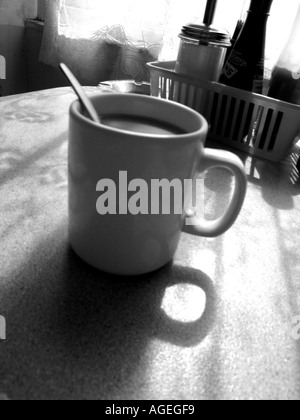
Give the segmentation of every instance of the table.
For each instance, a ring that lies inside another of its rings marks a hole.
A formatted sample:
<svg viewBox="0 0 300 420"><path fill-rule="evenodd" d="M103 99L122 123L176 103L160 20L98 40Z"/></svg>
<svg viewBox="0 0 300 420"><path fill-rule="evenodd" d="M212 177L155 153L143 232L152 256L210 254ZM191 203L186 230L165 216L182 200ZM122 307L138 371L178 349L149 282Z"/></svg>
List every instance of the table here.
<svg viewBox="0 0 300 420"><path fill-rule="evenodd" d="M300 187L293 157L278 165L243 156L249 180L249 189L243 210L235 226L224 236L211 240L184 235L173 263L156 273L140 278L117 278L97 271L83 263L71 250L68 243L67 186L67 167L68 107L75 97L69 87L9 97L0 99L0 315L6 319L6 340L0 340L0 393L11 399L184 399L300 399L300 344L296 322L300 312ZM232 178L220 169L211 172L205 181L208 217L214 217L222 212L230 194ZM86 88L90 94L97 93L97 88Z"/></svg>

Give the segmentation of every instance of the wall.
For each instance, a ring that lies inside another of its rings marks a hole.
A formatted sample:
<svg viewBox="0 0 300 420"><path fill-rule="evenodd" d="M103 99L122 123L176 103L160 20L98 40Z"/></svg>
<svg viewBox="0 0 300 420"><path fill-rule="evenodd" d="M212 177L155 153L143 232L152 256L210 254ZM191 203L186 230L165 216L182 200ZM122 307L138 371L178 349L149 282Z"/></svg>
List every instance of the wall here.
<svg viewBox="0 0 300 420"><path fill-rule="evenodd" d="M39 55L41 47L43 34L44 24L41 22L34 20L28 20L26 23L26 38L25 36L27 59L28 81L28 91L34 91L57 87L65 86L69 85L61 71L45 64L39 61Z"/></svg>
<svg viewBox="0 0 300 420"><path fill-rule="evenodd" d="M27 67L27 62L25 46L25 19L35 17L37 14L37 0L0 0L0 56L5 57L6 63L6 80L0 80L0 95L6 95L23 92L27 91L28 78Z"/></svg>

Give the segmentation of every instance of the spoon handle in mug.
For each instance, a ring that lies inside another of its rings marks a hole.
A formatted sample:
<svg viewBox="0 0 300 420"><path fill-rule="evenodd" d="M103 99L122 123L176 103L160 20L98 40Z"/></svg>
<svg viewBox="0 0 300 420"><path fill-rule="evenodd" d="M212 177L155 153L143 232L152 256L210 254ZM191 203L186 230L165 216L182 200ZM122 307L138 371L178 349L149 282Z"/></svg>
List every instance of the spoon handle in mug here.
<svg viewBox="0 0 300 420"><path fill-rule="evenodd" d="M78 97L82 105L85 109L89 115L90 119L96 123L101 124L101 122L97 113L92 103L84 91L82 87L79 82L74 75L66 65L62 63L61 65L60 63L60 68L70 83Z"/></svg>

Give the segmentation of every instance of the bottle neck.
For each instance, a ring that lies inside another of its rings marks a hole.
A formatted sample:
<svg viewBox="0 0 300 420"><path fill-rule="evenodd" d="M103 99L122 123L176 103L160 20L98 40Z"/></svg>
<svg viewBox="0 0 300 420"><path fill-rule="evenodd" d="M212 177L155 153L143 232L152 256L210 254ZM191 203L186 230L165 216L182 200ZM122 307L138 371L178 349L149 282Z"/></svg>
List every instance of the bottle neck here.
<svg viewBox="0 0 300 420"><path fill-rule="evenodd" d="M248 13L248 16L252 16L256 18L262 17L264 18L268 18L270 16L270 12L262 12L258 10L253 10L249 9L247 13Z"/></svg>
<svg viewBox="0 0 300 420"><path fill-rule="evenodd" d="M250 12L262 15L269 15L272 6L273 0L252 0L250 5L249 12Z"/></svg>
<svg viewBox="0 0 300 420"><path fill-rule="evenodd" d="M238 39L237 43L247 44L250 48L254 48L256 51L258 44L260 47L265 43L266 37L267 21L270 14L254 13L250 11L247 16L245 23ZM255 48L252 46L256 46Z"/></svg>
<svg viewBox="0 0 300 420"><path fill-rule="evenodd" d="M250 22L253 24L259 24L266 23L270 15L269 13L265 13L254 11L249 10L245 21L245 25Z"/></svg>
<svg viewBox="0 0 300 420"><path fill-rule="evenodd" d="M268 12L264 12L252 10L248 10L248 16L251 15L252 15L256 17L267 17L267 19L270 15L270 13Z"/></svg>

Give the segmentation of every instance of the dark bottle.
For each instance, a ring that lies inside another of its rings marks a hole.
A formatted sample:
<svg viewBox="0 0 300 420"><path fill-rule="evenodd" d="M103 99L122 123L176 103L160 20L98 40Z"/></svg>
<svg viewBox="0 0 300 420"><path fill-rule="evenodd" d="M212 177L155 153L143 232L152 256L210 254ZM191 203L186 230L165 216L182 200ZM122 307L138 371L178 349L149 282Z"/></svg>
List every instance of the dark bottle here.
<svg viewBox="0 0 300 420"><path fill-rule="evenodd" d="M283 101L300 105L300 5L298 11L292 31L287 43L284 48L278 61L273 70L270 83L269 96Z"/></svg>
<svg viewBox="0 0 300 420"><path fill-rule="evenodd" d="M262 94L263 90L265 55L267 21L273 0L252 0L245 23L224 68L219 82L230 86Z"/></svg>
<svg viewBox="0 0 300 420"><path fill-rule="evenodd" d="M227 63L229 57L232 51L239 36L244 25L244 22L241 18L237 23L237 25L235 31L231 40L231 47L229 48L228 49L225 60L225 63Z"/></svg>

